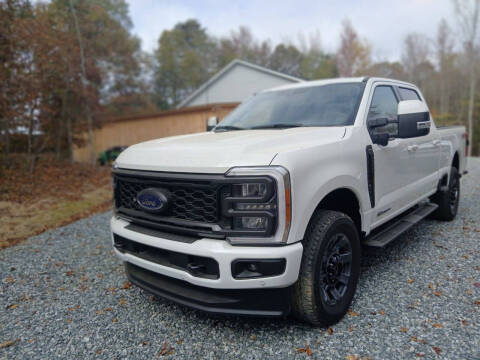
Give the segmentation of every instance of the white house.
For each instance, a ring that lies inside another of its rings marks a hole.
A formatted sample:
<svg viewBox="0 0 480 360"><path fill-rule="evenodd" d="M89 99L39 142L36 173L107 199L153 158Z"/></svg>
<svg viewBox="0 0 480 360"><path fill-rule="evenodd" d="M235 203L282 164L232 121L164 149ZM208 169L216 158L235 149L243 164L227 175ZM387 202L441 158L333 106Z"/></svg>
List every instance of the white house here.
<svg viewBox="0 0 480 360"><path fill-rule="evenodd" d="M195 91L181 103L177 106L180 108L211 104L232 103L239 103L259 91L274 87L304 81L301 79L291 76L237 59L233 61L225 67Z"/></svg>

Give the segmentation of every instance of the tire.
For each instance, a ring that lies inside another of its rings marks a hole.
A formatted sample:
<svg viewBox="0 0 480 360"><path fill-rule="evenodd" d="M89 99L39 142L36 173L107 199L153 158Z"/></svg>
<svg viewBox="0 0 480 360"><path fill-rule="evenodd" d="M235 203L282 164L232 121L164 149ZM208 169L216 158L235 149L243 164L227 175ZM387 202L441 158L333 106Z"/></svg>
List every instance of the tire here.
<svg viewBox="0 0 480 360"><path fill-rule="evenodd" d="M354 295L359 277L361 250L359 237L355 224L347 215L339 212L327 210L321 210L316 212L309 225L303 243L304 247L299 277L293 287L292 296L292 314L298 319L316 326L328 326L337 322L346 314Z"/></svg>
<svg viewBox="0 0 480 360"><path fill-rule="evenodd" d="M443 221L449 221L453 220L456 216L458 209L460 194L460 179L458 171L455 167L451 167L449 182L447 188L443 190L438 190L431 198L432 202L438 205L438 208L432 213L431 218Z"/></svg>

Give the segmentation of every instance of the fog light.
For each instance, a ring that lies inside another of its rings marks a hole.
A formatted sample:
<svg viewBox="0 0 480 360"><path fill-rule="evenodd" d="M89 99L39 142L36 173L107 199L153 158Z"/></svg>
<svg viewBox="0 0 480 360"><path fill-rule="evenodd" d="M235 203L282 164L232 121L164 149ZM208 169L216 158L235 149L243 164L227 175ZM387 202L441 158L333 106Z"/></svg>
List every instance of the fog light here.
<svg viewBox="0 0 480 360"><path fill-rule="evenodd" d="M232 276L236 279L241 279L258 278L276 276L283 274L285 270L286 266L286 259L238 259L233 261L231 266Z"/></svg>
<svg viewBox="0 0 480 360"><path fill-rule="evenodd" d="M245 217L240 217L236 218L237 225L236 228L239 228L253 230L264 230L266 229L268 224L268 220L266 217L250 216L243 216Z"/></svg>

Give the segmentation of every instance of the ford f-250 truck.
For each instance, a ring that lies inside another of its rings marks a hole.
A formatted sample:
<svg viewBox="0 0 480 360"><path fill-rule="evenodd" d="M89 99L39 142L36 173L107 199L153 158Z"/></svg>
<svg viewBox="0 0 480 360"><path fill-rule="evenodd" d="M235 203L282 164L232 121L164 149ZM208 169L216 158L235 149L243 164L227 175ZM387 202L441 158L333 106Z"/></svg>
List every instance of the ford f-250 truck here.
<svg viewBox="0 0 480 360"><path fill-rule="evenodd" d="M315 325L329 325L341 319L348 309L355 292L360 270L361 246L383 247L426 216L448 221L456 216L459 200L461 175L466 172L465 149L467 145L464 127L436 128L421 91L412 84L383 78L347 78L307 82L263 91L244 102L210 132L159 139L131 146L118 157L113 169L115 210L111 223L112 239L116 255L125 262L126 273L131 282L156 295L195 308L214 313L272 316L282 316L291 312L298 318Z"/></svg>

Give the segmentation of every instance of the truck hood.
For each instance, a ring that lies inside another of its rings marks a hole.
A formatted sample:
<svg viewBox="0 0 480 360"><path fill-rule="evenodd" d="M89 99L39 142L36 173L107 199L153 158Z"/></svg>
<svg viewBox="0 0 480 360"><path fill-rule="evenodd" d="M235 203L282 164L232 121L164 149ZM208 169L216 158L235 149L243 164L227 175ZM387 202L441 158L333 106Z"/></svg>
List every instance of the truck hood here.
<svg viewBox="0 0 480 360"><path fill-rule="evenodd" d="M116 165L121 168L144 170L177 172L214 173L223 173L235 166L268 166L279 152L288 152L338 141L345 135L345 127L307 127L300 128L263 130L251 130L231 131L214 133L209 132L164 138L145 142L131 146L120 154L116 161Z"/></svg>

